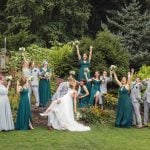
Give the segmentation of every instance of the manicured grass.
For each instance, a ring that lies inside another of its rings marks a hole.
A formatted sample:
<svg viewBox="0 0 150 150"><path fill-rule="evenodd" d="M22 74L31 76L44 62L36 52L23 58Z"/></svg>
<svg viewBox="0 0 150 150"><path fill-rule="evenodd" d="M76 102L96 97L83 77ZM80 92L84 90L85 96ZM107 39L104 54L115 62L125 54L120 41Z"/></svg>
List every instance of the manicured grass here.
<svg viewBox="0 0 150 150"><path fill-rule="evenodd" d="M4 132L0 132L0 150L148 150L150 149L149 145L150 139L150 129L146 128L142 129L137 129L133 128L129 129L124 129L116 128L112 126L106 126L102 125L104 126L92 126L92 130L88 132L79 132L57 131L50 131L43 127L39 127L34 130L30 131L20 131Z"/></svg>

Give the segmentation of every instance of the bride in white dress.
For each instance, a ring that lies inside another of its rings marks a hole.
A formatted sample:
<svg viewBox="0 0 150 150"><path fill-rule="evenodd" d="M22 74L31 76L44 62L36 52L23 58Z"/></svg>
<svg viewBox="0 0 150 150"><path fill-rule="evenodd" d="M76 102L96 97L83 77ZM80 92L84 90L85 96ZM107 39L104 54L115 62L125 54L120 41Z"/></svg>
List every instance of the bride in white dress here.
<svg viewBox="0 0 150 150"><path fill-rule="evenodd" d="M74 112L76 112L76 104L77 92L76 88L77 86L77 82L75 81L70 90L62 97L57 100L54 100L49 107L44 113L40 114L42 116L48 116L48 126L52 126L54 129L61 130L78 131L89 131L91 127L85 126L77 122L74 118Z"/></svg>

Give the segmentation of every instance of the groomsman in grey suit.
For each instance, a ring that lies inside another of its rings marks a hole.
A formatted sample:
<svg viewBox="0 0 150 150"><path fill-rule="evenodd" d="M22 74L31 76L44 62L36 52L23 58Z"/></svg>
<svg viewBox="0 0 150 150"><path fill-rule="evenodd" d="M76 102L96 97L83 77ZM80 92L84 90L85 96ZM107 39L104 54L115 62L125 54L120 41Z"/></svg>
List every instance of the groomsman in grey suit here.
<svg viewBox="0 0 150 150"><path fill-rule="evenodd" d="M141 84L141 80L138 76L135 81L136 82L132 82L131 85L131 92L130 94L132 102L133 108L133 125L137 126L137 128L141 128L142 126L142 120L140 112L140 102L142 101L141 98L141 91L143 87L142 82Z"/></svg>
<svg viewBox="0 0 150 150"><path fill-rule="evenodd" d="M39 107L39 79L40 69L36 66L35 66L34 62L32 62L32 66L30 67L32 67L31 72L31 76L33 76L33 81L31 81L31 94L32 96L32 91L35 97L36 102L35 106L38 107ZM30 97L32 97L31 95Z"/></svg>
<svg viewBox="0 0 150 150"><path fill-rule="evenodd" d="M104 97L106 93L107 95L107 84L112 81L112 71L110 71L110 75L108 78L107 73L106 71L103 71L103 75L101 76L100 77L101 82L100 87L100 91L101 91L100 96L99 100L100 98L99 104L101 105L101 109L103 109Z"/></svg>
<svg viewBox="0 0 150 150"><path fill-rule="evenodd" d="M148 126L149 118L150 103L150 78L146 78L148 79L143 80L143 84L147 86L146 90L144 94L144 125L147 126Z"/></svg>

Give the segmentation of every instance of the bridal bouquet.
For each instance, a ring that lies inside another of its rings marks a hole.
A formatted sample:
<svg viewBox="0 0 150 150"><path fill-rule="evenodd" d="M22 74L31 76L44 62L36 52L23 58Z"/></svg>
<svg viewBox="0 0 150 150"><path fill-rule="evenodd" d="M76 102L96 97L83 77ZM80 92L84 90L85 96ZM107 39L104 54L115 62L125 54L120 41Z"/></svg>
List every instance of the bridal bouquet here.
<svg viewBox="0 0 150 150"><path fill-rule="evenodd" d="M11 81L12 80L12 76L10 75L5 77L6 81Z"/></svg>
<svg viewBox="0 0 150 150"><path fill-rule="evenodd" d="M111 70L115 70L117 67L118 66L112 65L110 67Z"/></svg>
<svg viewBox="0 0 150 150"><path fill-rule="evenodd" d="M79 113L81 112L76 112L75 117L77 121L81 119L82 117L83 116Z"/></svg>
<svg viewBox="0 0 150 150"><path fill-rule="evenodd" d="M28 81L31 82L35 79L33 78L35 77L31 76L29 78L28 76Z"/></svg>

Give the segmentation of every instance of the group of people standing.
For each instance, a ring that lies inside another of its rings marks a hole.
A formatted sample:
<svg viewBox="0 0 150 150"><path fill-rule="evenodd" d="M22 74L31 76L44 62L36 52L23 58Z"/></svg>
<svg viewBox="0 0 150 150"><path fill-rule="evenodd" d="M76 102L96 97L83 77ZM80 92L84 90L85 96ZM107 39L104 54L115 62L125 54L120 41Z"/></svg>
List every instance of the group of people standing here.
<svg viewBox="0 0 150 150"><path fill-rule="evenodd" d="M51 97L50 82L51 71L48 67L47 61L44 61L41 68L35 65L33 61L29 62L23 55L22 75L21 79L17 83L17 92L20 93L20 98L15 126L13 122L11 110L8 97L7 95L10 84L9 80L6 87L5 82L5 77L1 75L0 78L0 130L11 130L15 129L20 130L34 129L32 125L31 104L32 94L33 92L36 100L36 107L46 107L48 103L51 99L51 103L44 113L40 113L41 116L48 116L48 125L51 130L53 128L58 130L81 131L89 131L90 127L82 125L75 120L75 114L77 111L77 107L82 108L80 109L87 108L93 106L97 107L99 104L101 109L104 109L103 103L104 105L105 94L107 94L107 84L112 81L113 76L119 86L119 96L117 108L116 122L115 123L116 127L130 127L135 124L138 128L142 128L142 122L140 108L140 103L142 99L141 92L144 84L148 85L144 95L144 125L147 126L150 106L150 78L148 78L143 81L141 81L139 77L133 82L131 81L134 72L133 68L128 74L128 77L122 77L120 82L118 78L114 68L110 68L110 75L108 76L105 70L101 76L99 71L95 71L94 75L95 76L91 77L90 69L90 63L91 63L93 47L90 45L90 50L89 57L85 52L82 57L81 57L78 45L76 47L80 67L77 81L74 77L74 72L72 71L66 82L61 83L55 93ZM77 105L77 100L78 102L79 105Z"/></svg>

